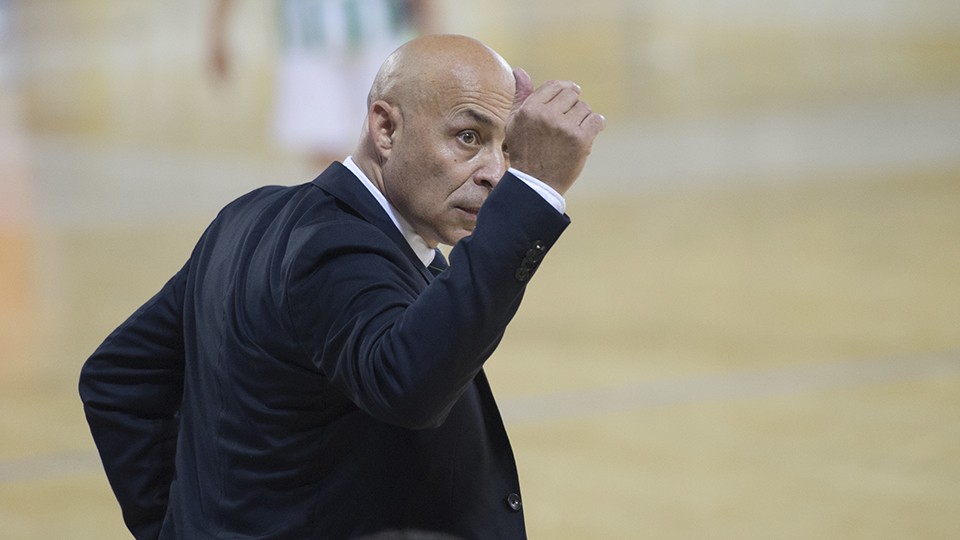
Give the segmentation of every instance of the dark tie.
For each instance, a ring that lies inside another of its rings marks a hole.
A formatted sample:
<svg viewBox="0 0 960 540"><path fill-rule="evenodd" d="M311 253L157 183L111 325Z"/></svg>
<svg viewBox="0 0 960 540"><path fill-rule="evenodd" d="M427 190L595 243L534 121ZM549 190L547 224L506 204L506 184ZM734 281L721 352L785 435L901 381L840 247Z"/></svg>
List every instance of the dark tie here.
<svg viewBox="0 0 960 540"><path fill-rule="evenodd" d="M442 253L439 249L435 249L435 255L433 260L428 266L428 270L436 277L443 271L448 268L448 264L445 258Z"/></svg>

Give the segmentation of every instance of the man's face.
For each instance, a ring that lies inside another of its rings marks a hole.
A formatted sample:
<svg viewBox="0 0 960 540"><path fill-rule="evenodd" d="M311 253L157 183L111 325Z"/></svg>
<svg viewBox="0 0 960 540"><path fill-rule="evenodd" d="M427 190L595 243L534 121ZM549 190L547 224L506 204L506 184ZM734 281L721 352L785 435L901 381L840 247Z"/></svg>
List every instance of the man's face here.
<svg viewBox="0 0 960 540"><path fill-rule="evenodd" d="M488 69L489 73L461 73L457 78L434 85L428 95L421 96L412 105L399 104L400 123L394 135L393 149L383 171L386 196L398 211L431 247L439 243L452 245L473 232L479 209L508 166L507 158L503 151L506 121L513 99L512 76L505 76L502 71Z"/></svg>

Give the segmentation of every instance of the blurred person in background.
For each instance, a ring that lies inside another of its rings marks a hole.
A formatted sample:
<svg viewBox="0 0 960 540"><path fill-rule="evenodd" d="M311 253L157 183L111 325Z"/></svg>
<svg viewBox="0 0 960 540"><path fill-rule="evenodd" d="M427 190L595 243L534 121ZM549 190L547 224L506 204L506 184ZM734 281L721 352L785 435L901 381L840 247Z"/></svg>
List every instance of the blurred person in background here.
<svg viewBox="0 0 960 540"><path fill-rule="evenodd" d="M499 343L541 261L568 225L564 195L577 179L605 119L580 99L580 87L569 81L550 81L534 89L529 76L480 42L463 36L431 35L408 42L385 60L370 89L360 140L353 155L331 165L312 182L292 187L270 186L253 191L225 207L202 236L183 268L150 300L114 331L85 363L80 376L80 392L88 423L127 526L137 538L351 538L386 530L430 531L470 539L525 538L523 506L514 456L483 367ZM437 245L453 245L449 268Z"/></svg>
<svg viewBox="0 0 960 540"><path fill-rule="evenodd" d="M365 94L383 59L403 43L419 34L434 32L432 7L428 0L279 0L277 4L280 44L280 53L277 66L273 126L274 138L280 147L307 156L318 171L347 155L358 136L353 123L365 114L364 102L356 97ZM231 76L232 56L227 32L235 0L215 0L211 22L210 49L210 69L216 80L225 81Z"/></svg>

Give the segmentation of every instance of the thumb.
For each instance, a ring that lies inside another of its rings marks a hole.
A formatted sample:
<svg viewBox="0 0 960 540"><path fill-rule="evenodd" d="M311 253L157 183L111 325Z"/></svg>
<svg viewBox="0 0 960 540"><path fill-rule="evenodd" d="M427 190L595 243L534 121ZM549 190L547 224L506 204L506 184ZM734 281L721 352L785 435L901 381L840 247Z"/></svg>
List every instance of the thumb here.
<svg viewBox="0 0 960 540"><path fill-rule="evenodd" d="M511 112L517 111L533 90L532 82L528 73L521 68L514 68L513 72L515 79L516 88L513 103L511 108Z"/></svg>

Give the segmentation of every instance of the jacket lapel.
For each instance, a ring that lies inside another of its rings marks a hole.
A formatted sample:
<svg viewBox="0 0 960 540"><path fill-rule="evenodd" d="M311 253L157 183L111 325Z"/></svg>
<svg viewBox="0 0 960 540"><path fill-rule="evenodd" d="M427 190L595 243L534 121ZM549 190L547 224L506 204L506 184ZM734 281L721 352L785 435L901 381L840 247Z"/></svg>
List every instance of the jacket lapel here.
<svg viewBox="0 0 960 540"><path fill-rule="evenodd" d="M400 231L386 212L352 172L339 162L334 162L311 183L347 205L363 218L378 228L391 239L418 270L427 282L431 281L433 276L418 258Z"/></svg>

